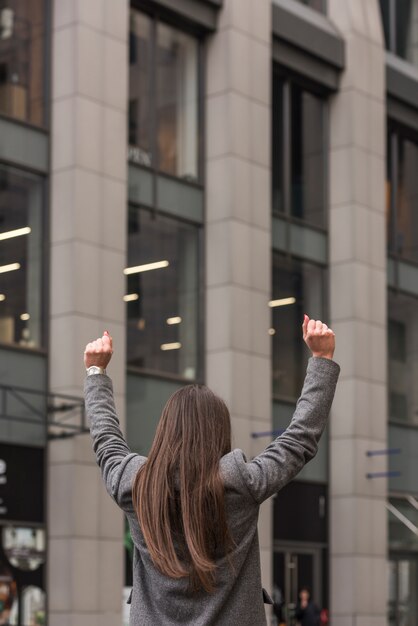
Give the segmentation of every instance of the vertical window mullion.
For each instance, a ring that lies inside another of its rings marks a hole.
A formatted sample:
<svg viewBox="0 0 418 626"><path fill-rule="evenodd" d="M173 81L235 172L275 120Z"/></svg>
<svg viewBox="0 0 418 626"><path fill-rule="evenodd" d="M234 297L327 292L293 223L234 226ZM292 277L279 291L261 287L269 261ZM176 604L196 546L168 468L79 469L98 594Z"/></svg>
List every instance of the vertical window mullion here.
<svg viewBox="0 0 418 626"><path fill-rule="evenodd" d="M290 220L291 214L291 203L292 199L291 188L292 164L292 139L291 134L292 124L291 97L291 84L288 80L284 83L283 92L283 122L284 126L283 131L283 144L284 148L283 169L283 191L284 213L287 218L286 231L286 254L289 259L291 256L291 224Z"/></svg>
<svg viewBox="0 0 418 626"><path fill-rule="evenodd" d="M291 216L291 161L292 157L291 146L291 85L289 81L285 81L283 87L283 162L282 166L283 186L284 211L287 216Z"/></svg>
<svg viewBox="0 0 418 626"><path fill-rule="evenodd" d="M152 152L153 188L153 207L155 211L158 206L157 189L158 155L157 128L157 88L156 84L157 78L157 31L158 17L156 17L152 20L151 35L151 66L152 70L151 75L151 81L150 90L151 94L150 98L151 102L150 111L151 137Z"/></svg>

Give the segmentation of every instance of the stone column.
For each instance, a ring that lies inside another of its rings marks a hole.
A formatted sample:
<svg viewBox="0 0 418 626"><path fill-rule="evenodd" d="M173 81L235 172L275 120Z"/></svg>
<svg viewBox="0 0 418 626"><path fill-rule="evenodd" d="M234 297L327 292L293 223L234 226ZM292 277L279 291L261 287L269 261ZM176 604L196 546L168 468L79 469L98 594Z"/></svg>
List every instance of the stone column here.
<svg viewBox="0 0 418 626"><path fill-rule="evenodd" d="M331 98L330 159L330 299L332 324L337 336L336 358L341 365L341 377L332 411L330 444L331 462L330 484L331 504L331 619L333 626L383 626L386 622L387 600L387 514L385 508L387 482L385 478L367 478L367 473L386 471L387 460L385 456L367 457L366 451L387 449L387 394L386 383L387 351L385 195L385 61L380 13L378 0L328 0L329 15L344 37L346 44L346 69L342 77L339 92Z"/></svg>
<svg viewBox="0 0 418 626"><path fill-rule="evenodd" d="M271 261L270 145L271 127L270 93L271 87L271 5L269 0L225 0L220 15L218 32L209 39L207 54L206 145L206 383L222 396L230 408L233 427L233 446L243 449L248 457L255 455L263 444L263 440L252 440L251 432L271 430L271 372L269 327L270 323ZM271 563L272 537L270 504L264 504L260 522L260 538L264 587L271 590Z"/></svg>
<svg viewBox="0 0 418 626"><path fill-rule="evenodd" d="M86 342L101 335L105 328L114 336L115 352L109 370L114 382L118 411L124 423L125 382L124 269L126 248L127 201L126 196L127 174L126 145L128 46L128 0L54 0L53 12L52 56L53 62L52 91L50 338L50 390L82 396L84 373L82 355ZM48 576L49 626L114 626L121 623L123 572L123 517L104 490L91 450L90 436L86 435L50 443L49 452L49 535Z"/></svg>

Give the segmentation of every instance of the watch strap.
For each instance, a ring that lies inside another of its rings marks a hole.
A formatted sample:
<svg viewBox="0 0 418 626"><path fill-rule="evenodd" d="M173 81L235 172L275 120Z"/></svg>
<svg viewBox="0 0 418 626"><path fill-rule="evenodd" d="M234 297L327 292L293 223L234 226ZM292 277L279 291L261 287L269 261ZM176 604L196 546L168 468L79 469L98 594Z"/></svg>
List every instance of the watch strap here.
<svg viewBox="0 0 418 626"><path fill-rule="evenodd" d="M86 375L88 376L101 374L99 375L105 375L106 373L106 369L103 368L98 366L91 366L88 368L86 368Z"/></svg>

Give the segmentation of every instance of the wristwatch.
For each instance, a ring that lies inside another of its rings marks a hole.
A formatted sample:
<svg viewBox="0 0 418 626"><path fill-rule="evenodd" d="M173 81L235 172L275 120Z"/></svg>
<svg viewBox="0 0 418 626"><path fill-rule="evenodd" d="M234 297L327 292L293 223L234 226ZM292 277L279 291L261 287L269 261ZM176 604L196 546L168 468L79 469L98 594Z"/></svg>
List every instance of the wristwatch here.
<svg viewBox="0 0 418 626"><path fill-rule="evenodd" d="M86 374L87 376L101 374L101 375L105 375L106 373L106 369L103 368L98 366L90 366L90 367L86 369Z"/></svg>

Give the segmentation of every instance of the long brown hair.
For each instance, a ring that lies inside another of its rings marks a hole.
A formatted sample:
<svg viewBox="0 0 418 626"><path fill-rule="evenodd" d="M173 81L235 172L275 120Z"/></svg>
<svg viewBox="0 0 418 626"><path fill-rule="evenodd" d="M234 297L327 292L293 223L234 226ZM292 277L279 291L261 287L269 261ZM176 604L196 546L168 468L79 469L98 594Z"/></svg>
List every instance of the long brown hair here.
<svg viewBox="0 0 418 626"><path fill-rule="evenodd" d="M193 590L202 589L210 593L214 591L216 583L216 569L215 558L227 555L231 543L226 520L224 498L224 486L219 473L219 459L231 450L231 429L229 412L224 402L205 386L189 385L178 390L170 397L163 410L147 461L139 470L133 485L133 502L147 547L155 567L163 574L176 579L188 577Z"/></svg>

